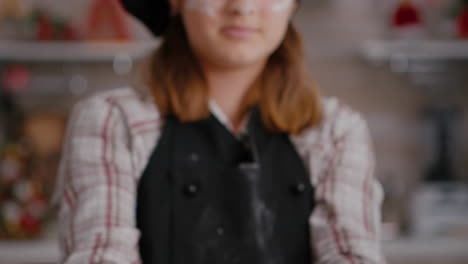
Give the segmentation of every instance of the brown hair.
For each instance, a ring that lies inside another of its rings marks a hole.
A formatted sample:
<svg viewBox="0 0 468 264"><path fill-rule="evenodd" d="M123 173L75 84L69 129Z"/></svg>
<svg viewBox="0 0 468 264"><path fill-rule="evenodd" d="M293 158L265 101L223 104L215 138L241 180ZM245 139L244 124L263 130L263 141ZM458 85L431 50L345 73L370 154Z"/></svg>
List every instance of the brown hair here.
<svg viewBox="0 0 468 264"><path fill-rule="evenodd" d="M283 41L276 51L271 55L263 71L246 94L242 108L247 111L249 107L255 104L259 105L263 123L271 131L292 134L299 134L304 128L315 126L321 121L321 110L318 92L305 67L302 39L291 23ZM174 18L164 37L162 44L150 57L146 73L145 82L149 87L160 112L163 116L173 115L182 121L194 121L203 119L209 116L208 99L208 89L200 67L189 45L182 20L178 18Z"/></svg>

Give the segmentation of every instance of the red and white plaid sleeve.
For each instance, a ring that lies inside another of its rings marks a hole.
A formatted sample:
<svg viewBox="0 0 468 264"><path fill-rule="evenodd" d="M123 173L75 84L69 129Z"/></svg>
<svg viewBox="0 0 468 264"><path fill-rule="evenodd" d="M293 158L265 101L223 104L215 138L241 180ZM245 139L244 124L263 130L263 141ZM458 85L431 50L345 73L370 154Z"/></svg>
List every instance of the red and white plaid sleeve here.
<svg viewBox="0 0 468 264"><path fill-rule="evenodd" d="M366 122L358 114L343 106L338 106L336 119L330 132L332 141L332 154L327 161L323 174L316 187L316 198L317 206L310 220L313 240L319 264L332 263L336 264L343 263L355 264L362 263L384 263L380 247L380 234L382 192L378 183L374 177L375 160L371 142Z"/></svg>
<svg viewBox="0 0 468 264"><path fill-rule="evenodd" d="M316 207L310 218L312 244L318 264L381 264L386 263L381 250L380 232L381 220L381 205L383 194L381 187L374 175L375 160L371 141L366 121L358 113L343 105L334 99L329 99L324 108L326 121L318 135L312 136L307 140L315 142L309 145L313 150L308 158L314 184L316 189L315 197Z"/></svg>
<svg viewBox="0 0 468 264"><path fill-rule="evenodd" d="M103 264L127 264L140 262L137 248L139 232L135 227L135 219L136 179L132 172L132 161L129 146L128 131L120 109L111 98L102 95L92 97L77 104L73 109L69 123L61 162L57 187L56 198L59 203L60 241L64 255L60 263L73 264L96 263Z"/></svg>

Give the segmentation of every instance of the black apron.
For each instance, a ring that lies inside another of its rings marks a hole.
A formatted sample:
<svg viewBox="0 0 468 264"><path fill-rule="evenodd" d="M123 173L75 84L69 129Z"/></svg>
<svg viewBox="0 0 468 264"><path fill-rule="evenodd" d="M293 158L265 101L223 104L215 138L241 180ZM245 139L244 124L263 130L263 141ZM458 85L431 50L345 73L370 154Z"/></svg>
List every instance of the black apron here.
<svg viewBox="0 0 468 264"><path fill-rule="evenodd" d="M143 264L311 264L313 258L311 249L308 219L313 209L313 189L310 183L309 174L289 138L286 134L270 133L263 127L258 111L253 111L248 124L247 135L243 140L237 139L212 115L205 120L195 122L183 123L173 118L167 118L159 141L138 184L136 221L141 234L139 249Z"/></svg>

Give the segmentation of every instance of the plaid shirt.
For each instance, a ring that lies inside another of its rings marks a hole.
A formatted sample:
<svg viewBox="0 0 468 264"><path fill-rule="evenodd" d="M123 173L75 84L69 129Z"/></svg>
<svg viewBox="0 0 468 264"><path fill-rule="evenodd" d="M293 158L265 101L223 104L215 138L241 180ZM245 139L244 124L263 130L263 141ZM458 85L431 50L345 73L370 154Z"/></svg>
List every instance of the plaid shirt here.
<svg viewBox="0 0 468 264"><path fill-rule="evenodd" d="M96 263L131 264L140 263L138 251L139 231L136 227L136 191L137 183L160 136L164 120L159 116L157 108L147 95L131 88L122 88L99 93L79 102L73 109L68 126L54 200L60 205L59 216L60 242L63 255L61 263L73 264ZM291 139L310 172L310 180L316 191L315 196L316 207L310 217L311 245L318 264L329 263L385 263L380 246L380 211L383 194L379 184L374 177L374 157L366 123L360 115L340 103L334 98L322 98L324 120L320 126L309 129ZM212 113L221 121L225 120L219 110L211 106Z"/></svg>

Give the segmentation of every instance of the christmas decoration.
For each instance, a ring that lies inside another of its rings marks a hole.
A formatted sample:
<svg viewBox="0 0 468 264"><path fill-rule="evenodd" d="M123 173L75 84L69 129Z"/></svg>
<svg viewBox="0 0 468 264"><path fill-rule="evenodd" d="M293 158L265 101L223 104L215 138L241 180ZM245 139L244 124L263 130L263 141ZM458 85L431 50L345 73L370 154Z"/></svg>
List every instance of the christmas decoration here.
<svg viewBox="0 0 468 264"><path fill-rule="evenodd" d="M0 131L4 132L0 139L0 239L25 239L34 238L40 235L44 225L52 218L53 213L48 204L54 183L65 124L65 119L63 115L40 111L32 111L26 114L15 101L15 89L0 89ZM14 75L24 76L19 66L15 66ZM23 83L22 78L14 77L9 83ZM0 88L4 88L4 83L0 83Z"/></svg>
<svg viewBox="0 0 468 264"><path fill-rule="evenodd" d="M75 28L73 28L67 18L52 14L44 9L32 6L28 8L23 7L18 0L0 0L0 39L15 40L28 40L51 41L59 40L60 41L72 41L80 39L78 38Z"/></svg>
<svg viewBox="0 0 468 264"><path fill-rule="evenodd" d="M468 1L467 3L463 9L462 9L458 15L457 20L457 31L458 37L464 39L468 39Z"/></svg>
<svg viewBox="0 0 468 264"><path fill-rule="evenodd" d="M456 37L463 39L468 39L468 0L454 0L454 2L450 7L448 11L448 15L454 22L455 31Z"/></svg>
<svg viewBox="0 0 468 264"><path fill-rule="evenodd" d="M421 11L417 5L413 1L409 0L400 0L391 14L391 31L392 37L403 39L423 39L427 37L426 26L423 20Z"/></svg>
<svg viewBox="0 0 468 264"><path fill-rule="evenodd" d="M64 18L55 16L54 17L42 10L38 9L33 12L32 17L32 21L36 28L36 40L43 41L61 40L62 41L72 41L79 40L75 30L72 26L68 24Z"/></svg>
<svg viewBox="0 0 468 264"><path fill-rule="evenodd" d="M15 94L19 93L24 91L29 83L31 76L29 69L26 66L13 64L7 67L4 72L1 80L5 89L9 92Z"/></svg>
<svg viewBox="0 0 468 264"><path fill-rule="evenodd" d="M35 175L39 172L35 167L31 149L26 142L12 142L4 146L0 154L0 238L5 239L24 239L37 237L40 233L44 224L49 216L49 212L47 204L47 197L44 191L44 183Z"/></svg>
<svg viewBox="0 0 468 264"><path fill-rule="evenodd" d="M397 8L394 13L392 19L392 25L397 28L411 26L420 25L422 24L422 20L420 12L413 3L409 0L402 0L397 7Z"/></svg>
<svg viewBox="0 0 468 264"><path fill-rule="evenodd" d="M456 19L455 20L456 29L457 37L464 39L468 39L468 0L457 0L453 6L451 12L452 18Z"/></svg>
<svg viewBox="0 0 468 264"><path fill-rule="evenodd" d="M125 17L126 17L121 6L120 1L114 0L94 0L90 6L87 26L87 39L94 40L121 40L125 41L130 39L130 34L126 24Z"/></svg>

